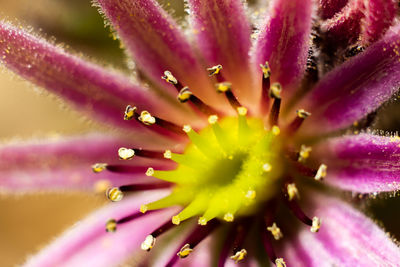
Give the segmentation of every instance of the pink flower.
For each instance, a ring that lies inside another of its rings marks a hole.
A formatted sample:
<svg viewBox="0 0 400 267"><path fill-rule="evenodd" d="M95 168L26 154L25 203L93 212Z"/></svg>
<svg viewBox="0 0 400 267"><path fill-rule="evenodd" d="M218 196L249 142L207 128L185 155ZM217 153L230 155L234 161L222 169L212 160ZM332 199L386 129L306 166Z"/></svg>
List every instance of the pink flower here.
<svg viewBox="0 0 400 267"><path fill-rule="evenodd" d="M253 265L265 265L268 258L277 266L357 266L397 266L400 261L399 247L369 218L334 194L332 187L356 193L371 194L396 191L400 188L399 168L400 138L396 136L379 136L364 130L368 127L363 119L391 97L400 86L400 24L396 23L397 2L389 0L320 0L318 5L311 0L270 0L268 15L253 33L244 11L251 11L238 0L188 0L190 26L186 34L154 0L97 0L96 4L107 18L150 88L121 74L86 61L22 29L3 21L0 25L0 59L2 64L26 79L52 92L83 112L119 131L113 131L57 141L48 141L5 145L0 150L1 190L12 193L64 189L105 191L112 203L76 225L27 262L24 266L114 266L127 262L136 266L190 265L195 266L227 266L240 261ZM353 124L363 130L347 131Z"/></svg>

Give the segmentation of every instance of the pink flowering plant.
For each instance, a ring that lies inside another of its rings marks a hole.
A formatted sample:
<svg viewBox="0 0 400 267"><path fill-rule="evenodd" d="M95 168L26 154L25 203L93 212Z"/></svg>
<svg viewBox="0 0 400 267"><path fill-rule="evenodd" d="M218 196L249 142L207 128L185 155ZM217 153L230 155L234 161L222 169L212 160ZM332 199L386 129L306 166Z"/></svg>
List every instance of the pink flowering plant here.
<svg viewBox="0 0 400 267"><path fill-rule="evenodd" d="M349 192L364 195L396 192L400 187L400 138L394 135L380 136L369 130L367 117L396 93L400 85L400 24L397 17L399 2L392 0L276 0L250 7L237 0L187 0L188 25L184 31L155 0L95 0L95 4L121 41L128 55L135 63L135 74L123 74L87 61L21 27L14 26L6 21L0 21L0 63L28 81L57 95L78 110L109 126L110 131L60 140L4 145L0 148L0 189L5 193L64 190L103 191L111 203L77 224L25 262L25 266L119 266L125 263L135 266L229 266L242 263L252 266L266 266L269 261L277 266L398 266L400 262L400 251L396 243L378 226L350 203Z"/></svg>

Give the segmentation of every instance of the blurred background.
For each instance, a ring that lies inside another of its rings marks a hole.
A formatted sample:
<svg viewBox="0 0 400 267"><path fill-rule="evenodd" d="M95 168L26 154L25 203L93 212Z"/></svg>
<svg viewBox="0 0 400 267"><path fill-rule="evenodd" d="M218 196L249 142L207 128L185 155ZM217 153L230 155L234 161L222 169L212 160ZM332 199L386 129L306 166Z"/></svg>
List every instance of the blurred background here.
<svg viewBox="0 0 400 267"><path fill-rule="evenodd" d="M23 263L28 255L36 252L64 230L96 208L106 203L103 196L73 193L67 194L55 194L43 193L36 195L8 196L0 195L0 266L13 266ZM54 38L58 42L68 44L73 51L79 51L100 62L106 62L123 70L125 59L117 41L113 40L109 30L105 28L101 17L95 8L91 7L90 0L0 0L0 19L4 19L24 25L32 25L36 31L49 38ZM50 97L36 92L32 86L9 73L0 71L0 124L0 141L18 138L25 139L34 138L44 138L50 135L67 135L78 134L103 129L99 126L87 123L79 114L68 109ZM396 237L400 240L400 217L397 212L400 207L400 198L389 198L370 201L370 207L371 215ZM378 112L378 120L374 127L388 131L395 131L400 129L400 111L398 103L392 102ZM182 1L174 1L168 4L169 8L176 10L175 16L182 16L183 12Z"/></svg>

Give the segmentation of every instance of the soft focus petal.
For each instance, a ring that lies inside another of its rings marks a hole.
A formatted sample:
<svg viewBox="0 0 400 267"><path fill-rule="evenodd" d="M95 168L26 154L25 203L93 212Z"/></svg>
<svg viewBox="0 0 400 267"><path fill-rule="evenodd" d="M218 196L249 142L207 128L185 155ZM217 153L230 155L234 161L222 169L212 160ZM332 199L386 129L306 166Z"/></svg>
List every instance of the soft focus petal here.
<svg viewBox="0 0 400 267"><path fill-rule="evenodd" d="M97 0L98 4L112 24L139 68L155 83L161 87L168 88L173 95L177 94L174 87L165 83L161 78L165 70L171 71L176 78L189 87L197 95L208 101L213 101L212 96L216 95L215 90L211 85L204 68L200 66L189 44L177 25L173 20L159 5L155 0Z"/></svg>
<svg viewBox="0 0 400 267"><path fill-rule="evenodd" d="M226 79L232 82L234 90L242 100L250 96L254 95L251 79L249 63L250 35L250 25L247 19L242 2L239 0L189 0L190 18L192 21L192 30L197 39L197 44L205 57L209 66L222 64L223 68L222 73Z"/></svg>
<svg viewBox="0 0 400 267"><path fill-rule="evenodd" d="M361 21L364 17L365 5L364 0L349 0L348 4L338 13L333 17L325 21L321 25L321 30L324 34L327 39L327 43L344 46L356 42L361 32Z"/></svg>
<svg viewBox="0 0 400 267"><path fill-rule="evenodd" d="M328 175L325 181L330 184L337 186L343 189L350 190L355 192L368 193L388 191L397 191L400 187L400 138L386 137L368 134L360 134L334 138L321 143L315 147L314 151L319 160L328 165Z"/></svg>
<svg viewBox="0 0 400 267"><path fill-rule="evenodd" d="M155 192L148 192L139 194L133 197L127 198L120 202L111 204L94 213L66 232L38 254L28 260L24 267L83 266L91 266L102 267L119 266L132 257L137 263L143 257L144 252L140 250L140 244L145 238L159 223L173 214L171 210L161 211L150 214L143 217L119 226L115 233L107 233L105 230L105 224L110 218L119 219L138 211L141 204L157 199L164 192L159 191Z"/></svg>
<svg viewBox="0 0 400 267"><path fill-rule="evenodd" d="M286 242L282 254L288 266L308 266L312 267L329 266L397 266L400 261L400 250L384 231L377 226L372 220L366 217L360 212L356 210L349 205L337 199L320 195L314 198L315 208L307 212L322 219L322 224L319 233L312 233L308 227L304 227L301 231L296 233L291 241Z"/></svg>
<svg viewBox="0 0 400 267"><path fill-rule="evenodd" d="M179 114L176 110L154 95L140 87L132 84L126 77L85 61L64 51L61 47L55 46L21 29L0 20L0 63L31 82L48 90L65 99L79 109L88 113L98 120L118 126L130 129L140 127L139 123L134 121L127 122L123 120L123 112L127 104L136 105L141 109L145 109L157 113L167 110L171 111L170 115Z"/></svg>
<svg viewBox="0 0 400 267"><path fill-rule="evenodd" d="M271 2L270 15L264 29L261 33L257 42L253 57L256 67L268 61L271 69L271 82L280 82L283 87L283 93L291 91L295 89L303 75L306 65L311 26L311 18L313 6L313 1L309 0L295 0L291 1L283 0L275 0ZM260 86L261 84L261 74L257 76Z"/></svg>
<svg viewBox="0 0 400 267"><path fill-rule="evenodd" d="M121 147L129 147L132 143L118 138L101 135L95 135L94 134L83 137L49 141L40 141L20 142L16 144L10 144L0 147L0 190L4 193L13 193L34 192L46 190L70 190L81 191L86 190L99 191L104 190L104 186L117 186L123 184L128 184L144 177L150 180L149 177L145 177L146 169L151 166L156 168L160 164L164 167L168 167L168 163L157 163L145 159L135 158L131 161L127 162L118 160L117 150ZM94 173L90 166L96 163L106 163L132 166L132 173L119 174L108 171L104 171L100 173ZM142 147L146 141L141 142ZM152 142L157 141L152 138Z"/></svg>
<svg viewBox="0 0 400 267"><path fill-rule="evenodd" d="M364 44L368 44L374 42L380 38L392 24L395 17L397 13L398 7L398 1L392 0L371 0L367 2L365 16L366 16L361 25L363 30L361 37L361 42Z"/></svg>
<svg viewBox="0 0 400 267"><path fill-rule="evenodd" d="M362 53L346 62L326 75L304 99L298 106L298 108L303 108L312 113L311 117L307 119L302 129L310 133L314 132L323 133L336 130L341 129L364 117L369 113L377 109L381 104L389 99L398 89L400 85L400 51L399 47L400 41L400 25L398 25L387 32L383 39L375 43Z"/></svg>
<svg viewBox="0 0 400 267"><path fill-rule="evenodd" d="M348 0L319 0L319 10L320 16L324 19L328 19L332 17L344 7L348 2Z"/></svg>

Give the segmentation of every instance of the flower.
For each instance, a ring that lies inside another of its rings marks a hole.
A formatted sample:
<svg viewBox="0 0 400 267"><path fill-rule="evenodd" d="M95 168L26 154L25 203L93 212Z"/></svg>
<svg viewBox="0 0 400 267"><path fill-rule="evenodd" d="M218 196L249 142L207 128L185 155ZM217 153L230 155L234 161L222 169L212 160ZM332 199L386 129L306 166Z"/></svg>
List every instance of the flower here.
<svg viewBox="0 0 400 267"><path fill-rule="evenodd" d="M314 0L274 0L270 3L268 16L258 31L252 33L242 2L234 0L188 0L191 25L188 33L196 42L192 46L179 27L154 0L98 0L96 4L108 19L138 67L138 71L153 90L137 84L122 75L79 58L27 31L3 21L0 25L0 54L2 64L26 79L58 95L74 106L106 124L124 131L124 135L96 134L55 142L3 146L0 153L3 176L0 185L4 192L21 192L50 189L72 189L105 191L112 203L71 229L27 262L25 266L114 266L130 260L136 265L154 266L184 264L197 266L222 265L245 260L251 264L264 264L267 257L277 266L373 265L396 266L400 260L399 249L373 221L335 195L331 187L362 194L392 192L399 189L398 161L400 138L396 136L379 136L367 131L358 131L366 127L364 118L392 96L400 86L400 24L396 24L397 2L384 0L359 1L320 0L317 13ZM352 126L352 133L342 131Z"/></svg>

